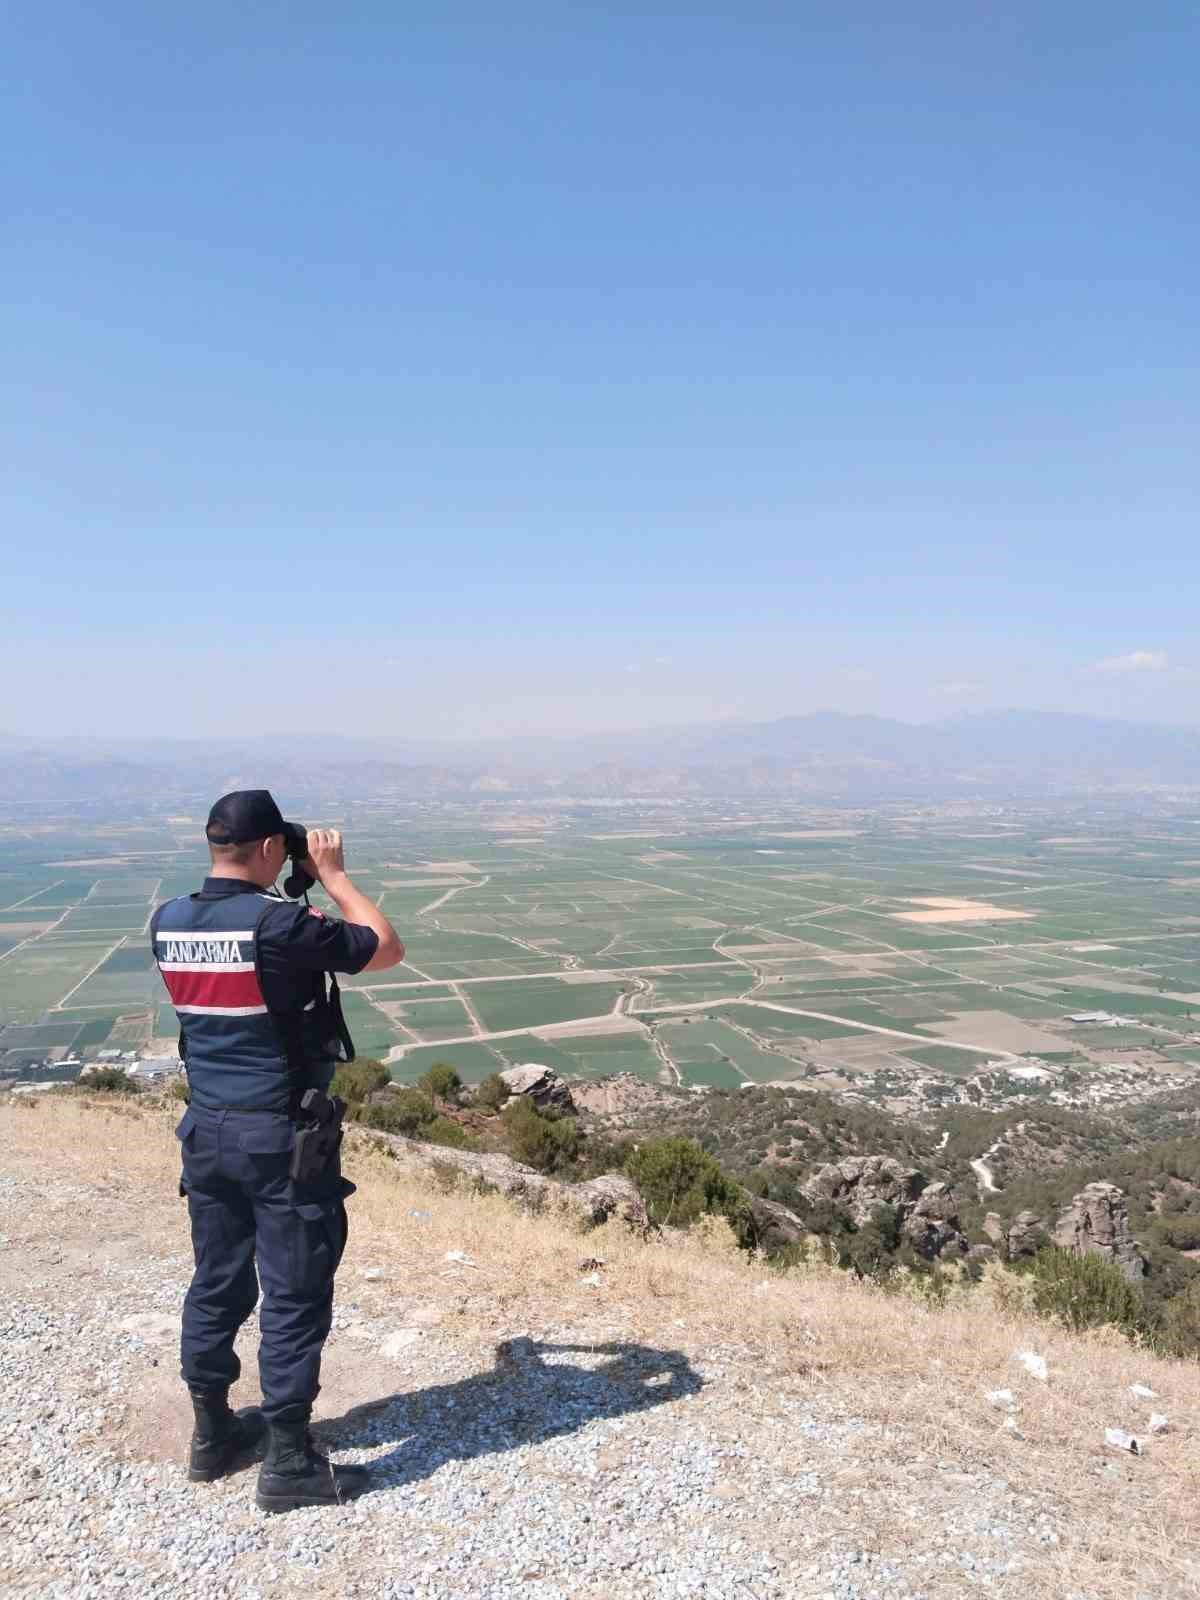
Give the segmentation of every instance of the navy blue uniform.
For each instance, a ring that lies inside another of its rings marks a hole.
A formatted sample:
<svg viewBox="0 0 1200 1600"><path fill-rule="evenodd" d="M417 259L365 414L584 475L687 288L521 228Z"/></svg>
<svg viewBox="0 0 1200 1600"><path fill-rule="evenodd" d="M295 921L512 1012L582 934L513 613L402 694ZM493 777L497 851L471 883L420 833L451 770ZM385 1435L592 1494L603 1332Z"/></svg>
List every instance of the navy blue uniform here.
<svg viewBox="0 0 1200 1600"><path fill-rule="evenodd" d="M338 1060L325 1001L325 973L359 973L379 948L375 932L276 898L244 880L209 877L198 896L186 896L162 906L151 923L155 954L179 1017L192 1101L177 1130L183 1157L181 1191L188 1199L196 1268L183 1311L181 1374L191 1389L220 1389L241 1376L233 1340L262 1293L260 1377L267 1421L304 1420L319 1390L320 1357L331 1324L334 1276L348 1236L344 1199L354 1191L334 1161L315 1183L299 1185L289 1175L299 1095L308 1087L327 1088Z"/></svg>

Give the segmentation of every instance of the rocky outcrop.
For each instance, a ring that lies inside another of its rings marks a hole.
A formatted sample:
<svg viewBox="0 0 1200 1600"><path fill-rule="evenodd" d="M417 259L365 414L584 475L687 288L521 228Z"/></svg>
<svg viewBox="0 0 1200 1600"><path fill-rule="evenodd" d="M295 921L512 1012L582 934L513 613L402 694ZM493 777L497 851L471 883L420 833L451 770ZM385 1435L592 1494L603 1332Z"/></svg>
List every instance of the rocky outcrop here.
<svg viewBox="0 0 1200 1600"><path fill-rule="evenodd" d="M1057 1221L1052 1236L1053 1242L1062 1248L1081 1253L1095 1253L1112 1262L1130 1282L1139 1280L1146 1275L1147 1263L1131 1233L1126 1196L1120 1188L1108 1183L1094 1182L1075 1195Z"/></svg>
<svg viewBox="0 0 1200 1600"><path fill-rule="evenodd" d="M864 1225L878 1206L886 1204L902 1209L915 1204L924 1187L924 1179L917 1170L903 1168L894 1158L878 1156L848 1157L840 1162L822 1166L801 1187L801 1191L812 1204L819 1205L823 1202L848 1215L856 1226Z"/></svg>
<svg viewBox="0 0 1200 1600"><path fill-rule="evenodd" d="M747 1196L753 1221L755 1244L770 1254L788 1246L801 1244L811 1236L811 1230L797 1214L781 1204L753 1195Z"/></svg>
<svg viewBox="0 0 1200 1600"><path fill-rule="evenodd" d="M840 1162L821 1167L800 1189L811 1205L829 1207L848 1216L857 1228L863 1226L880 1206L891 1206L897 1214L903 1238L925 1259L965 1255L969 1246L960 1226L953 1191L943 1182L926 1185L923 1175L887 1156L849 1157Z"/></svg>
<svg viewBox="0 0 1200 1600"><path fill-rule="evenodd" d="M554 1180L497 1153L480 1154L421 1142L373 1130L368 1137L385 1147L401 1169L436 1185L460 1185L480 1193L497 1192L522 1209L537 1212L556 1209L574 1216L585 1229L600 1226L614 1217L642 1236L654 1231L641 1195L629 1178L612 1173L575 1185Z"/></svg>
<svg viewBox="0 0 1200 1600"><path fill-rule="evenodd" d="M539 1110L554 1110L564 1114L575 1114L576 1109L569 1087L552 1068L537 1063L529 1063L504 1070L499 1075L512 1096L523 1096L529 1098Z"/></svg>
<svg viewBox="0 0 1200 1600"><path fill-rule="evenodd" d="M965 1255L968 1249L968 1242L961 1229L953 1192L945 1182L935 1182L924 1188L901 1222L901 1234L924 1259L932 1260L942 1256Z"/></svg>
<svg viewBox="0 0 1200 1600"><path fill-rule="evenodd" d="M1045 1242L1046 1237L1044 1223L1038 1214L1024 1209L1014 1217L1003 1236L1007 1258L1013 1260L1022 1257L1032 1257Z"/></svg>

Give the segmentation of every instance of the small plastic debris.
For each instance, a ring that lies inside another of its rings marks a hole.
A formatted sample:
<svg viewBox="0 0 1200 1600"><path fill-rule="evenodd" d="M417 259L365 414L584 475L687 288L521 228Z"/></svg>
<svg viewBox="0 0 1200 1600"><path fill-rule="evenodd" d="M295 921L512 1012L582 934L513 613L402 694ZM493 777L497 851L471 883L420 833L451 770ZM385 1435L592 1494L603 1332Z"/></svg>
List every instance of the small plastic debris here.
<svg viewBox="0 0 1200 1600"><path fill-rule="evenodd" d="M582 1277L580 1281L583 1285L595 1287L602 1286L603 1280L598 1272L593 1272Z"/></svg>
<svg viewBox="0 0 1200 1600"><path fill-rule="evenodd" d="M1141 1455L1144 1451L1144 1447L1136 1437L1121 1429L1110 1428L1105 1430L1105 1443L1111 1447L1133 1455Z"/></svg>
<svg viewBox="0 0 1200 1600"><path fill-rule="evenodd" d="M1138 1383L1129 1385L1130 1393L1137 1398L1142 1399L1152 1399L1157 1398L1156 1392L1145 1385Z"/></svg>
<svg viewBox="0 0 1200 1600"><path fill-rule="evenodd" d="M1158 1413L1151 1413L1148 1425L1150 1433L1154 1435L1160 1435L1168 1432L1170 1426L1168 1417L1164 1414Z"/></svg>
<svg viewBox="0 0 1200 1600"><path fill-rule="evenodd" d="M429 1221L431 1217L431 1213L427 1211L415 1209L410 1209L408 1213L409 1218L420 1223L424 1223Z"/></svg>
<svg viewBox="0 0 1200 1600"><path fill-rule="evenodd" d="M1010 1389L1002 1388L987 1392L986 1398L991 1405L1003 1409L1015 1410L1017 1405L1014 1393Z"/></svg>
<svg viewBox="0 0 1200 1600"><path fill-rule="evenodd" d="M1020 1431L1015 1417L1010 1414L1004 1420L1003 1428L1017 1438L1023 1438L1024 1436Z"/></svg>
<svg viewBox="0 0 1200 1600"><path fill-rule="evenodd" d="M1039 1381L1044 1382L1048 1381L1048 1368L1045 1359L1034 1352L1027 1350L1019 1350L1014 1353L1014 1357L1026 1370L1033 1377Z"/></svg>
<svg viewBox="0 0 1200 1600"><path fill-rule="evenodd" d="M461 1250L452 1250L447 1252L444 1258L446 1262L468 1267L476 1268L477 1264L468 1254Z"/></svg>
<svg viewBox="0 0 1200 1600"><path fill-rule="evenodd" d="M373 1282L382 1280L385 1277L384 1268L376 1266L365 1269L362 1274L364 1280Z"/></svg>

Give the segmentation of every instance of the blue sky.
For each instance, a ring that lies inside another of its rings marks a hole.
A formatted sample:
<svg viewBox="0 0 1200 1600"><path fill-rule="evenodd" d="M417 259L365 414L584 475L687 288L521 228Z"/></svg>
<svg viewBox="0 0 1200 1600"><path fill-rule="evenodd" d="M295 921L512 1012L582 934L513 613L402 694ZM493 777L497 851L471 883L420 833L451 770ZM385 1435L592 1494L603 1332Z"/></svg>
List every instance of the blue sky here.
<svg viewBox="0 0 1200 1600"><path fill-rule="evenodd" d="M18 4L4 26L13 91L0 106L7 242L0 260L0 512L6 526L4 672L22 688L0 720L11 731L208 734L261 727L455 735L621 727L835 707L923 719L986 706L1024 705L1200 723L1200 646L1196 642L1200 245L1200 12L1192 5L753 4L715 8L555 5Z"/></svg>

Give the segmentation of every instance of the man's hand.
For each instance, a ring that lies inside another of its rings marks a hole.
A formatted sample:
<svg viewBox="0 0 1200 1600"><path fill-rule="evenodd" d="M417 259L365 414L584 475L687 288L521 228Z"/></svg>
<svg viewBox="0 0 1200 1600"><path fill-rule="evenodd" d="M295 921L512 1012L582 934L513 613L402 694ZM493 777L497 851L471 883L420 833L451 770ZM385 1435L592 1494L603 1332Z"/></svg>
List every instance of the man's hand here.
<svg viewBox="0 0 1200 1600"><path fill-rule="evenodd" d="M342 837L337 829L309 829L307 833L308 859L301 865L310 870L322 884L328 886L328 879L345 873L345 868Z"/></svg>
<svg viewBox="0 0 1200 1600"><path fill-rule="evenodd" d="M388 920L376 904L353 884L345 869L341 833L335 829L311 829L307 834L309 856L304 865L305 869L315 874L345 920L371 928L378 938L378 949L363 971L383 970L397 965L404 957L404 947Z"/></svg>

